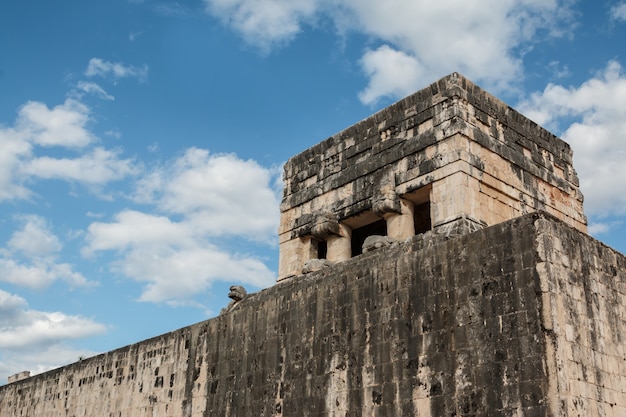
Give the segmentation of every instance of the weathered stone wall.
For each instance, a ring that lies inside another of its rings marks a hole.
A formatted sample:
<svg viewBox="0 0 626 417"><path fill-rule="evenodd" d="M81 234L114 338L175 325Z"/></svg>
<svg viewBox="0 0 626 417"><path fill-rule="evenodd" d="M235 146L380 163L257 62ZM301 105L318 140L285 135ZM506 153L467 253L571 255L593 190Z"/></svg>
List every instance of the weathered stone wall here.
<svg viewBox="0 0 626 417"><path fill-rule="evenodd" d="M245 298L229 312L216 318L18 382L0 387L0 417L33 416L59 417L76 416L299 416L626 416L626 357L622 335L626 334L624 303L626 260L622 255L545 214L536 213L451 239L430 232L285 282Z"/></svg>
<svg viewBox="0 0 626 417"><path fill-rule="evenodd" d="M576 228L586 232L586 224L577 177L572 164L572 150L566 143L461 76L455 73L398 102L292 158L285 164L283 201L281 207L279 280L300 274L304 263L314 256L307 241L318 217L325 212L333 213L342 224L349 228L359 223L358 217L373 210L373 202L382 195L392 194L415 203L430 202L430 217L434 231L461 218L470 218L480 225L493 225L536 210L546 211Z"/></svg>
<svg viewBox="0 0 626 417"><path fill-rule="evenodd" d="M188 380L188 360L190 356L191 340L194 330L192 326L94 357L39 375L0 388L0 416L154 416L181 416L184 409L194 395Z"/></svg>
<svg viewBox="0 0 626 417"><path fill-rule="evenodd" d="M541 278L541 287L543 302L543 327L548 349L548 368L550 376L552 409L558 410L554 415L575 416L626 416L626 257L612 249L558 222L540 219L538 223L537 249L539 257L537 269Z"/></svg>

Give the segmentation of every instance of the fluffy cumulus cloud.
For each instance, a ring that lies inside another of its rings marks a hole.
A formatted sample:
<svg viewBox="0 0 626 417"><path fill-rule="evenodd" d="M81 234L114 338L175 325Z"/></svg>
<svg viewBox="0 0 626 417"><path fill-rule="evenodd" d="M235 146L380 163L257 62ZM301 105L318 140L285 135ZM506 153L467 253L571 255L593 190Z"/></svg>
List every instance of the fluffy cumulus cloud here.
<svg viewBox="0 0 626 417"><path fill-rule="evenodd" d="M360 100L365 103L372 103L382 97L399 97L407 95L415 90L415 86L419 85L424 73L425 69L415 57L389 47L385 45L375 50L368 50L363 57L361 62L363 69L370 80L368 87L359 94Z"/></svg>
<svg viewBox="0 0 626 417"><path fill-rule="evenodd" d="M452 71L459 71L491 88L498 90L509 86L522 75L521 49L530 45L538 37L556 37L565 35L570 31L571 17L570 6L573 0L443 0L434 2L426 0L346 0L338 2L327 0L205 0L207 11L220 19L239 33L250 43L266 49L282 44L294 38L305 24L324 18L332 20L341 33L357 32L365 35L380 46L366 50L361 60L364 72L369 79L369 84L360 94L361 100L368 105L385 96L397 97L423 86L429 81Z"/></svg>
<svg viewBox="0 0 626 417"><path fill-rule="evenodd" d="M242 160L233 154L222 154L212 155L205 149L190 148L168 168L156 171L140 182L138 199L153 202L164 212L181 215L193 220L195 229L211 234L252 235L264 240L274 235L278 217L276 192L271 188L272 180L276 172L263 167L252 160Z"/></svg>
<svg viewBox="0 0 626 417"><path fill-rule="evenodd" d="M25 199L32 196L32 192L26 185L34 179L55 179L76 182L90 186L101 185L138 173L140 168L130 159L123 159L119 150L107 149L101 145L101 141L92 130L91 109L80 100L84 94L90 94L109 101L115 99L96 83L88 81L79 81L63 103L52 107L37 101L29 101L19 108L15 122L8 126L0 124L0 201ZM85 73L89 76L103 76L115 79L126 77L144 78L147 73L147 67L139 68L92 58Z"/></svg>
<svg viewBox="0 0 626 417"><path fill-rule="evenodd" d="M75 148L81 148L88 145L95 139L93 134L88 130L86 125L89 120L89 108L81 102L68 98L64 103L50 109L42 102L29 102L19 110L18 117L16 124L19 130L31 140L34 144L42 146L59 146Z"/></svg>
<svg viewBox="0 0 626 417"><path fill-rule="evenodd" d="M41 289L46 287L58 280L63 281L73 287L87 286L94 285L81 274L73 270L72 266L67 263L57 262L62 248L60 241L42 217L32 215L20 216L21 227L14 231L5 246L0 249L0 281L9 283L19 286L36 289Z"/></svg>
<svg viewBox="0 0 626 417"><path fill-rule="evenodd" d="M86 153L74 158L54 158L45 156L31 159L24 167L24 172L30 176L47 179L59 179L67 181L80 182L84 184L100 185L139 173L139 169L131 159L120 159L121 152L117 150L108 150L101 147L96 147Z"/></svg>
<svg viewBox="0 0 626 417"><path fill-rule="evenodd" d="M142 81L148 75L148 68L146 65L139 67L124 65L123 63L106 61L100 58L91 58L84 73L88 77L93 77L97 76L117 80L123 78L136 78Z"/></svg>
<svg viewBox="0 0 626 417"><path fill-rule="evenodd" d="M61 179L91 185L100 185L137 173L138 169L130 159L122 159L119 151L108 150L100 146L94 146L100 141L90 128L90 109L82 102L73 98L68 98L63 103L51 108L40 102L28 102L19 109L17 118L13 126L6 127L0 126L0 201L25 199L33 195L26 185L31 179ZM63 153L67 153L68 157L62 157Z"/></svg>
<svg viewBox="0 0 626 417"><path fill-rule="evenodd" d="M138 182L136 201L153 206L155 211L149 213L133 210L122 211L110 222L94 222L88 227L87 244L82 253L88 256L103 251L114 251L118 260L114 266L115 272L145 284L141 300L155 302L182 301L207 288L216 280L238 281L261 287L270 285L275 279L274 275L261 260L228 247L229 237L251 239L260 244L271 244L278 222L278 198L272 186L275 172L249 160L242 160L231 154L213 155L202 149L192 148L165 166L155 170Z"/></svg>
<svg viewBox="0 0 626 417"><path fill-rule="evenodd" d="M626 189L626 100L626 74L618 62L612 61L592 78L578 86L548 85L543 92L534 94L519 106L520 110L539 123L559 131L560 125L567 126L560 134L574 149L574 160L581 182L581 188L585 196L585 211L593 217L600 218L609 215L626 215L626 194L615 191ZM596 225L598 232L603 230L602 225Z"/></svg>
<svg viewBox="0 0 626 417"><path fill-rule="evenodd" d="M78 351L67 346L66 342L71 340L84 338L105 332L106 326L84 317L56 312L48 312L29 309L27 302L23 298L0 289L0 379L4 381L15 369L30 370L34 373L39 373L60 365L78 360L79 356L88 356L94 352Z"/></svg>

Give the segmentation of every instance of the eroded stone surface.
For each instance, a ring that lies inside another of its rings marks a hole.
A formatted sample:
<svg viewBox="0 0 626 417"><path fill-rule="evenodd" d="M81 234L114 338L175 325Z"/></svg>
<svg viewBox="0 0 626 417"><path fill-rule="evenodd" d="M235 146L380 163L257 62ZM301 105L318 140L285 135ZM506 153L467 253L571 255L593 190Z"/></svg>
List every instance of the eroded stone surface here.
<svg viewBox="0 0 626 417"><path fill-rule="evenodd" d="M0 417L35 416L59 417L72 416L274 416L317 417L333 415L378 416L626 416L626 355L624 351L625 319L626 257L550 216L536 213L460 236L447 236L429 233L370 252L248 296L234 310L219 317L39 375L0 387Z"/></svg>
<svg viewBox="0 0 626 417"><path fill-rule="evenodd" d="M280 228L280 284L249 296L239 288L231 287L232 303L216 318L35 376L14 375L13 382L0 388L0 417L36 416L77 417L326 416L610 416L626 416L626 257L584 234L586 223L569 146L455 73L296 156L285 165L285 185Z"/></svg>
<svg viewBox="0 0 626 417"><path fill-rule="evenodd" d="M343 228L358 228L383 218L391 226L396 238L432 230L443 235L458 232L452 225L459 219L471 219L478 225L493 225L536 210L546 211L583 232L587 229L576 174L572 166L572 151L567 144L461 76L455 73L404 99L316 145L289 160L285 166L283 200L281 206L279 280L299 275L304 263L317 255L309 250L307 236L318 237L316 219L330 212ZM427 202L427 227L413 228L414 218L406 214L408 205L416 206ZM334 260L345 260L346 249L343 245ZM337 226L333 226L332 233L337 234ZM400 222L396 216L405 214Z"/></svg>
<svg viewBox="0 0 626 417"><path fill-rule="evenodd" d="M333 263L325 259L312 259L306 262L305 263L302 272L303 274L307 274L309 273L318 271L324 268L330 267Z"/></svg>
<svg viewBox="0 0 626 417"><path fill-rule="evenodd" d="M370 252L392 244L396 241L387 236L373 235L372 236L368 236L363 244L362 251L364 253Z"/></svg>

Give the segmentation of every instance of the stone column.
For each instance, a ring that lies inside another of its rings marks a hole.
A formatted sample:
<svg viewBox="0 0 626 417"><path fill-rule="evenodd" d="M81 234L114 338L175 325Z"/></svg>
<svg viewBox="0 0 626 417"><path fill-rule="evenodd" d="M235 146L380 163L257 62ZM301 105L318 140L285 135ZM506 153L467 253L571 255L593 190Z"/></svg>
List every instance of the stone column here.
<svg viewBox="0 0 626 417"><path fill-rule="evenodd" d="M343 224L339 224L339 234L330 236L327 239L327 260L335 262L342 261L350 259L352 257L351 238L351 228Z"/></svg>
<svg viewBox="0 0 626 417"><path fill-rule="evenodd" d="M413 203L403 199L396 193L394 184L391 175L382 178L378 194L374 195L372 199L372 208L375 214L385 219L387 226L387 236L393 239L402 240L415 235L415 231L413 207Z"/></svg>
<svg viewBox="0 0 626 417"><path fill-rule="evenodd" d="M401 210L399 214L394 212L390 212L383 215L386 221L387 227L387 233L388 237L398 240L404 240L415 235L414 214L413 209L414 207L412 202L404 199L400 199L400 206Z"/></svg>
<svg viewBox="0 0 626 417"><path fill-rule="evenodd" d="M331 213L325 213L317 217L316 222L311 231L313 237L319 240L325 240L327 244L327 251L326 258L328 261L335 262L350 259L352 254L351 247L351 228L338 222L337 218Z"/></svg>

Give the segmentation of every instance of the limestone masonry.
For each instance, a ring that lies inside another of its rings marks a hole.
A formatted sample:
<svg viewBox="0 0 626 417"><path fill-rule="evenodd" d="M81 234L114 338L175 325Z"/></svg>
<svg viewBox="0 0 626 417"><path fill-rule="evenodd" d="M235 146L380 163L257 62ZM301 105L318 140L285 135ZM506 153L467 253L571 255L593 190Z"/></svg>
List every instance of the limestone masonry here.
<svg viewBox="0 0 626 417"><path fill-rule="evenodd" d="M281 207L279 279L275 286L250 295L237 286L231 289L232 302L218 317L38 375L16 374L11 383L0 387L0 417L299 416L595 416L626 417L626 257L586 235L586 219L569 146L456 73L452 74L289 160L285 167L285 190Z"/></svg>
<svg viewBox="0 0 626 417"><path fill-rule="evenodd" d="M342 261L360 253L364 235L381 233L400 240L429 230L446 234L454 231L459 221L468 222L477 228L495 224L537 210L546 211L581 231L587 231L577 177L573 168L571 148L564 142L459 75L452 74L315 146L288 161L284 171L284 197L281 207L279 280L300 274L305 263L319 257L320 247L329 261Z"/></svg>

